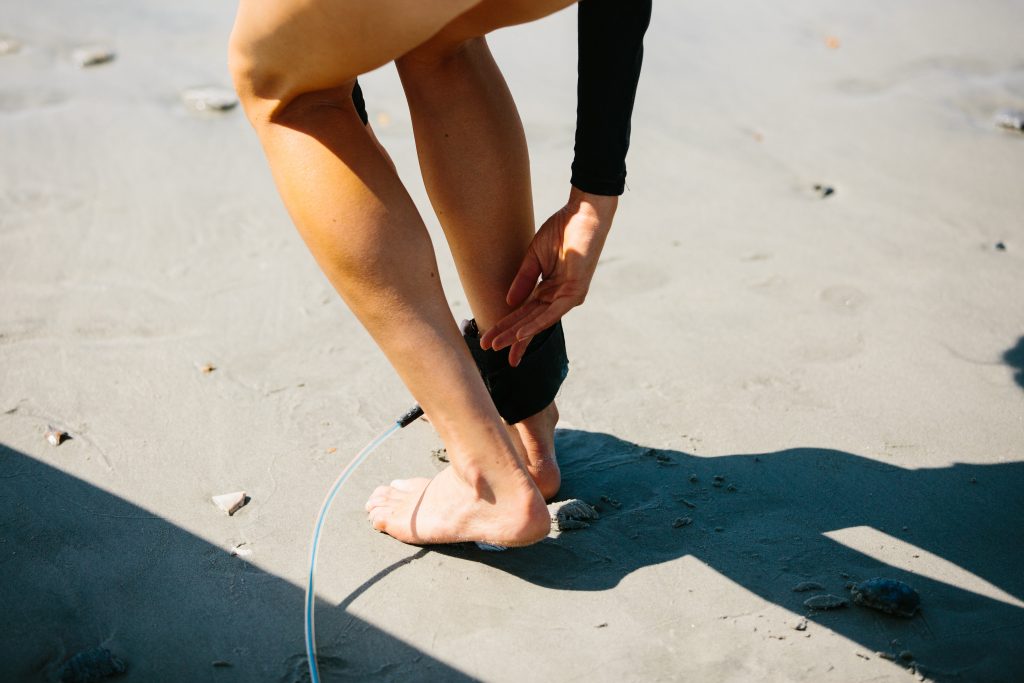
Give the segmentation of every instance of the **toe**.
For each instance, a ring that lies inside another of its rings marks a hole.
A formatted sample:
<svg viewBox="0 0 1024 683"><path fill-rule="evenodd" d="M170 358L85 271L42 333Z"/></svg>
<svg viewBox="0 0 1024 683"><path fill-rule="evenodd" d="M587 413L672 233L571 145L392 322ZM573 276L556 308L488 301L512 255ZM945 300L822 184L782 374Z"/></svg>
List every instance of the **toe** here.
<svg viewBox="0 0 1024 683"><path fill-rule="evenodd" d="M386 531L387 520L390 516L391 511L389 507L379 506L373 509L369 514L369 520L373 528L378 531Z"/></svg>

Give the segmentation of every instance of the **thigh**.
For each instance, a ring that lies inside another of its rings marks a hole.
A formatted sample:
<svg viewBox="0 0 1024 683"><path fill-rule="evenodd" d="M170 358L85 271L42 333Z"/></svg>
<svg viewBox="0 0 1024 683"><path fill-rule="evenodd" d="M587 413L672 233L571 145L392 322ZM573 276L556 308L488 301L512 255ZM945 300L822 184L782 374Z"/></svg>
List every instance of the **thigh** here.
<svg viewBox="0 0 1024 683"><path fill-rule="evenodd" d="M241 0L230 42L231 68L241 95L261 100L284 102L304 93L337 87L400 56L426 41L454 19L476 5L481 0Z"/></svg>
<svg viewBox="0 0 1024 683"><path fill-rule="evenodd" d="M435 38L447 42L457 42L484 35L500 28L531 22L547 16L576 3L576 0L482 0L466 10L445 25Z"/></svg>

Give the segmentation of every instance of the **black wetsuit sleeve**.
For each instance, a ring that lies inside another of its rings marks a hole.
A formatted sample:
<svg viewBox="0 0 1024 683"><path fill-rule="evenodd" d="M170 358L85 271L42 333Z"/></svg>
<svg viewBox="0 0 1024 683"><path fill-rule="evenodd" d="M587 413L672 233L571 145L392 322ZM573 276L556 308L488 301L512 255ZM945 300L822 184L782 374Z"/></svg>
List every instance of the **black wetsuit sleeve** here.
<svg viewBox="0 0 1024 683"><path fill-rule="evenodd" d="M643 55L643 38L650 21L653 0L581 0L578 5L578 96L575 156L572 166L572 184L583 191L603 195L620 195L624 191L626 172L625 159L630 139L630 123Z"/></svg>

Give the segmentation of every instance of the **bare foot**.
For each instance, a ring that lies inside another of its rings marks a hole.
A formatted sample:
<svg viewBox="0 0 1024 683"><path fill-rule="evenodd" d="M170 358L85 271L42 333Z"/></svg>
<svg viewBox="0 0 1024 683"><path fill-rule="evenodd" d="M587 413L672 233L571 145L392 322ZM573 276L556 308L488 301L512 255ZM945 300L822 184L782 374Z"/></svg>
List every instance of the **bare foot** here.
<svg viewBox="0 0 1024 683"><path fill-rule="evenodd" d="M547 509L536 487L520 468L510 469L505 476L491 478L497 481L489 482L480 476L473 485L450 466L431 479L421 478L392 481L390 485L378 487L366 503L366 509L373 527L411 545L479 541L502 546L522 546L537 542L546 536L550 528L550 520Z"/></svg>
<svg viewBox="0 0 1024 683"><path fill-rule="evenodd" d="M560 416L554 401L547 408L528 418L508 427L511 436L525 462L527 469L544 499L549 500L557 494L561 484L560 471L556 457L554 442L554 430Z"/></svg>

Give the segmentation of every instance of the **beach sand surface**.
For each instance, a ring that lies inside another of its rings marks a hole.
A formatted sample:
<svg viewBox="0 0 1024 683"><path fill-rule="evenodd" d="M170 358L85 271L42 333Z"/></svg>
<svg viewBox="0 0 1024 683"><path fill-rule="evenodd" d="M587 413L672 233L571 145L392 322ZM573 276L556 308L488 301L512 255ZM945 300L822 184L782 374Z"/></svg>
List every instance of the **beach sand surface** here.
<svg viewBox="0 0 1024 683"><path fill-rule="evenodd" d="M324 680L639 681L1021 681L1024 622L1024 135L994 125L998 110L1024 108L1023 3L787 1L775 3L658 2L655 7L634 118L628 187L586 304L565 319L572 371L559 396L563 498L597 505L601 518L526 549L489 554L472 547L412 548L370 530L361 506L377 483L438 470L430 451L442 445L428 423L418 422L389 440L347 483L326 524L317 575L317 632ZM413 403L395 373L320 273L285 215L256 139L240 111L190 111L181 92L200 86L231 87L224 58L233 4L39 0L0 9L0 212L0 681L54 681L73 655L103 646L126 664L125 681L306 681L302 612L310 531L325 491L348 459ZM575 8L541 22L496 32L489 41L520 106L529 139L539 222L566 201L575 121ZM455 319L471 316L419 177L408 112L393 67L362 78L372 124L425 216ZM921 612L906 620L856 605L815 613L802 604L816 593L849 598L848 584L880 576L906 581L921 595ZM86 44L110 49L114 59L82 69L74 63ZM242 489L250 502L228 517L210 497ZM43 437L51 425L71 437L54 448ZM822 589L794 593L807 580Z"/></svg>

